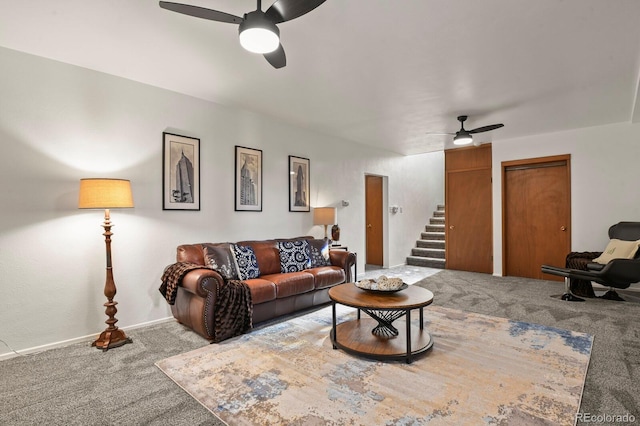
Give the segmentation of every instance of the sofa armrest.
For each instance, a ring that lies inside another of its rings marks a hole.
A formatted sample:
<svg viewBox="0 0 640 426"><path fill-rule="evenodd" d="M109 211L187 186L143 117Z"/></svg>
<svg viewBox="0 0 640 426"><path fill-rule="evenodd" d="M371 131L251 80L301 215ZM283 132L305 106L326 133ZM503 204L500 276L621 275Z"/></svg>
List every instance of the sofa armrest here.
<svg viewBox="0 0 640 426"><path fill-rule="evenodd" d="M345 282L352 282L356 278L352 276L351 271L356 262L356 257L355 253L341 250L329 250L329 259L332 265L333 266L337 266L341 268L345 271Z"/></svg>
<svg viewBox="0 0 640 426"><path fill-rule="evenodd" d="M216 286L222 286L224 283L224 279L217 271L210 269L196 269L185 274L181 282L181 286L187 291L200 297L205 298L211 293L216 294Z"/></svg>
<svg viewBox="0 0 640 426"><path fill-rule="evenodd" d="M211 269L203 269L190 269L182 278L178 288L175 302L171 307L172 314L180 323L190 328L205 338L211 340L215 338L213 320L219 286L223 285L224 281L221 275L217 272Z"/></svg>

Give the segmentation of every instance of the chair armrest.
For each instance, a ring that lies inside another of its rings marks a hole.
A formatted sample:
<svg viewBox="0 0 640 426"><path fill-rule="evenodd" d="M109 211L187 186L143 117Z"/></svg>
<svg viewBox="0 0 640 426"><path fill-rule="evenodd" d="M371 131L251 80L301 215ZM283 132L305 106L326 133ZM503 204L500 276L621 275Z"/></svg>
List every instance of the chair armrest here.
<svg viewBox="0 0 640 426"><path fill-rule="evenodd" d="M561 276L567 278L586 280L590 281L595 280L601 275L601 271L588 271L576 269L566 268L557 267L548 265L542 265L541 272L552 275Z"/></svg>
<svg viewBox="0 0 640 426"><path fill-rule="evenodd" d="M598 263L592 262L588 263L587 263L586 267L588 271L601 271L606 265Z"/></svg>
<svg viewBox="0 0 640 426"><path fill-rule="evenodd" d="M636 259L613 259L599 272L606 281L601 283L619 288L625 288L634 283L640 282L640 260Z"/></svg>
<svg viewBox="0 0 640 426"><path fill-rule="evenodd" d="M561 276L567 278L593 281L608 286L619 288L627 288L630 284L640 282L640 260L634 259L614 259L608 263L599 271L587 271L574 269L554 267L547 265L542 265L541 269L543 273Z"/></svg>

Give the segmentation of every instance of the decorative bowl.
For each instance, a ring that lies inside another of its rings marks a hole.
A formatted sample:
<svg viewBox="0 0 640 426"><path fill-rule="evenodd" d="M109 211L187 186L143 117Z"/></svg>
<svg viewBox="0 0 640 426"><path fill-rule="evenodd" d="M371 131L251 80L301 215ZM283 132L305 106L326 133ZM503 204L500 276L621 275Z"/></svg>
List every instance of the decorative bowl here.
<svg viewBox="0 0 640 426"><path fill-rule="evenodd" d="M369 293L385 294L389 294L398 292L407 289L409 284L403 283L400 288L389 290L370 289L358 286L358 283L354 283L355 286L364 291L371 292Z"/></svg>

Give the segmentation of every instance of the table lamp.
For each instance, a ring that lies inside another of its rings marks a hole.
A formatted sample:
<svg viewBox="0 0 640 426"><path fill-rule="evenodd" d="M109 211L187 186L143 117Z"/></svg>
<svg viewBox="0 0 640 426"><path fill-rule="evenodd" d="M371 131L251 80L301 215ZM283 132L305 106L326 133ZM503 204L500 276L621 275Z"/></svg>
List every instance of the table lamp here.
<svg viewBox="0 0 640 426"><path fill-rule="evenodd" d="M103 224L106 248L106 279L104 291L107 301L104 305L106 308L105 312L108 318L105 322L108 326L91 345L104 351L133 342L127 335L114 324L118 321L115 317L117 303L113 299L116 293L116 288L112 271L111 248L111 233L110 208L130 208L134 207L132 194L129 180L101 178L80 179L78 209L104 209L105 215Z"/></svg>
<svg viewBox="0 0 640 426"><path fill-rule="evenodd" d="M313 209L313 221L314 225L324 225L324 238L327 239L327 229L328 225L332 225L336 223L337 216L336 215L336 207L319 207Z"/></svg>

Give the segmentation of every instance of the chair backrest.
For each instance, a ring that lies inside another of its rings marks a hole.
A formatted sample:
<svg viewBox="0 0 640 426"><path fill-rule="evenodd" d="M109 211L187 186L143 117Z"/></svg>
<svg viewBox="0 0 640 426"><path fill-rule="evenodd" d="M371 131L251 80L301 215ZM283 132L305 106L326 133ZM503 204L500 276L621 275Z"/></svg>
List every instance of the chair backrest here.
<svg viewBox="0 0 640 426"><path fill-rule="evenodd" d="M609 227L609 237L621 240L630 241L635 241L640 240L640 222L620 222ZM640 259L640 249L635 253L634 259Z"/></svg>
<svg viewBox="0 0 640 426"><path fill-rule="evenodd" d="M620 222L609 227L609 235L610 239L616 239L628 241L633 241L640 240L640 222Z"/></svg>

